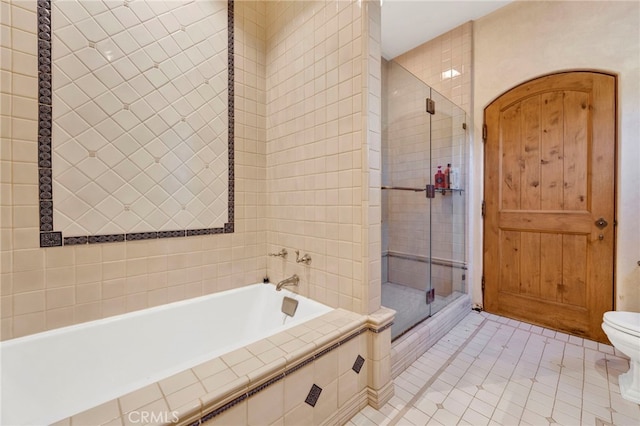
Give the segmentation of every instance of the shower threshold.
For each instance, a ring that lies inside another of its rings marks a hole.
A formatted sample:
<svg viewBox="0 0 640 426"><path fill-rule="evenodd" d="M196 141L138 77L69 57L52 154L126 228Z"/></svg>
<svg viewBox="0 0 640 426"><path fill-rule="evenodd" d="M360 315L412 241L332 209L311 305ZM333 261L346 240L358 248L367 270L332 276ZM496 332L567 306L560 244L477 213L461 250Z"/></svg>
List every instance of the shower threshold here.
<svg viewBox="0 0 640 426"><path fill-rule="evenodd" d="M392 342L399 338L415 327L431 317L436 313L453 301L465 294L456 290L446 297L436 295L434 301L428 305L425 302L425 291L389 282L382 283L382 305L395 310L396 314L393 325L391 329L392 338Z"/></svg>

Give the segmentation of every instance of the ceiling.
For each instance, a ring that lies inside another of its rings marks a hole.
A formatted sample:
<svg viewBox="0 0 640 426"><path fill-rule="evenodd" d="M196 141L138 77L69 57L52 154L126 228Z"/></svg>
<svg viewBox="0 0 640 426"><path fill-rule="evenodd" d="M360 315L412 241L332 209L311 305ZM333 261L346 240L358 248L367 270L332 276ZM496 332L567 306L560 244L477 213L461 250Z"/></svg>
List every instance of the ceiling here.
<svg viewBox="0 0 640 426"><path fill-rule="evenodd" d="M382 36L381 48L383 57L389 60L418 46L468 21L477 19L511 2L511 0L396 0L382 0L382 22L381 26Z"/></svg>

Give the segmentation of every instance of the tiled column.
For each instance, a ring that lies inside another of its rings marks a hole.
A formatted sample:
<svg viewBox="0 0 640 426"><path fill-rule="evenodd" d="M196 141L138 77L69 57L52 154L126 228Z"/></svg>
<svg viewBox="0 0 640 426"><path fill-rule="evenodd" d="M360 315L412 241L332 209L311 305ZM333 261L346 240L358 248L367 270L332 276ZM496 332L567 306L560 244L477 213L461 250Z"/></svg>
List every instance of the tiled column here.
<svg viewBox="0 0 640 426"><path fill-rule="evenodd" d="M394 393L393 383L391 379L391 365L390 361L391 343L391 327L395 315L395 311L384 307L369 316L368 320L369 330L369 349L368 353L369 359L368 365L369 371L369 404L375 408L378 409L391 399Z"/></svg>

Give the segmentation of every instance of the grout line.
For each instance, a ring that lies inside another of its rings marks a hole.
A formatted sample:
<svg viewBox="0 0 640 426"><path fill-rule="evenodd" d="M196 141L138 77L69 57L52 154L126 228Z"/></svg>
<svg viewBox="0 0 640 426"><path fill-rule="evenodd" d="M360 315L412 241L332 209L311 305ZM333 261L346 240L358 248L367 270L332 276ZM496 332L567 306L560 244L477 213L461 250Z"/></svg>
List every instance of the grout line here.
<svg viewBox="0 0 640 426"><path fill-rule="evenodd" d="M396 425L402 418L414 405L430 386L437 380L440 375L450 364L466 347L474 338L479 332L488 320L489 319L485 318L478 324L473 332L459 347L443 364L436 372L405 405L391 420L388 424L390 426Z"/></svg>

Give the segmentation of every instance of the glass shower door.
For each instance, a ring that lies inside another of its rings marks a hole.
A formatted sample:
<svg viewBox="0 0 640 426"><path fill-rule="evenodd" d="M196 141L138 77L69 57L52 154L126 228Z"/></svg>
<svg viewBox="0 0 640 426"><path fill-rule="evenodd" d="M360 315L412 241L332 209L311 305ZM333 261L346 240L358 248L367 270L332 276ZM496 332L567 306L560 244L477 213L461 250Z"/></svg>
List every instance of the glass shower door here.
<svg viewBox="0 0 640 426"><path fill-rule="evenodd" d="M430 200L427 196L426 187L432 184L431 155L431 116L426 111L426 99L430 97L431 89L425 84L395 62L387 62L383 70L382 198L383 262L382 304L397 311L392 330L392 340L432 315L430 299L434 294L431 283L431 215Z"/></svg>
<svg viewBox="0 0 640 426"><path fill-rule="evenodd" d="M434 112L431 116L431 157L432 173L436 173L439 165L445 174L445 188L437 190L435 196L431 201L431 249L430 254L431 276L431 284L434 294L434 299L431 305L431 315L435 314L466 292L466 252L465 236L466 202L465 183L466 179L466 114L462 109L433 89L430 96L434 103Z"/></svg>
<svg viewBox="0 0 640 426"><path fill-rule="evenodd" d="M465 112L395 62L385 62L383 66L382 202L382 304L397 311L391 331L393 340L439 311L466 291L465 280L465 169L466 119ZM440 182L435 181L439 169L442 174L438 175Z"/></svg>

